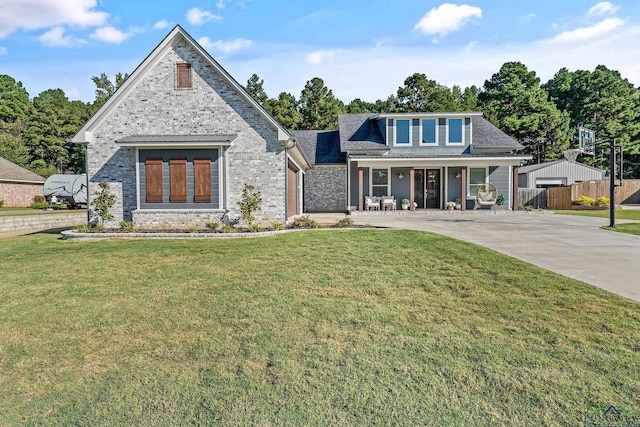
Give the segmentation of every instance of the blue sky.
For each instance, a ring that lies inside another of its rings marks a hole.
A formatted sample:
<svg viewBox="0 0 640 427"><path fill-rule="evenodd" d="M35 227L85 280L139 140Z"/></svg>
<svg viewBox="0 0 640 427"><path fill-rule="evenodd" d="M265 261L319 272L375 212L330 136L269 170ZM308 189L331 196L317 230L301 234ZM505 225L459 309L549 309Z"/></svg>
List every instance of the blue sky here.
<svg viewBox="0 0 640 427"><path fill-rule="evenodd" d="M274 97L283 90L298 96L307 80L321 77L336 96L346 102L356 98L372 101L386 98L397 90L407 76L419 72L447 86L481 85L507 61L521 61L545 82L562 67L593 70L599 63L615 69L636 85L640 85L640 2L628 0L613 1L503 0L464 1L452 3L419 0L296 0L292 1L258 0L166 1L126 0L1 0L0 5L0 74L8 74L23 82L32 97L49 88L62 88L70 99L93 100L95 89L90 77L106 72L112 79L116 72L131 72L176 24L180 24L243 85L253 72L264 78L267 95Z"/></svg>

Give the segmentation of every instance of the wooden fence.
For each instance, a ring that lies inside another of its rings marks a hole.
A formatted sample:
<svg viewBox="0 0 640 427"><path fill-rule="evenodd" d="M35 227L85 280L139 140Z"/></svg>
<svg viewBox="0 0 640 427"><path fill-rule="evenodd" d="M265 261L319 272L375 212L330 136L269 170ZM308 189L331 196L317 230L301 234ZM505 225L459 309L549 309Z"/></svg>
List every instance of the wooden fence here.
<svg viewBox="0 0 640 427"><path fill-rule="evenodd" d="M587 196L596 199L603 197L609 198L609 180L602 180L586 181L563 187L553 187L548 189L548 203L547 205L549 209L570 209L573 201L582 196ZM624 180L621 187L616 187L615 194L615 204L640 204L640 180Z"/></svg>
<svg viewBox="0 0 640 427"><path fill-rule="evenodd" d="M547 189L543 188L518 188L518 203L527 206L531 206L535 208L547 208L548 204L548 194Z"/></svg>

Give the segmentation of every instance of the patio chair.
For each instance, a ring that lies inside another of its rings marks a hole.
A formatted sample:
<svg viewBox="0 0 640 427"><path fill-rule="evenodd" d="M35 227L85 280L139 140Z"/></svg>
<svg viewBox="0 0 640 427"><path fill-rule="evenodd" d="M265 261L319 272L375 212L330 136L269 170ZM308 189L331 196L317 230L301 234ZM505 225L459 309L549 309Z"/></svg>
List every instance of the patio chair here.
<svg viewBox="0 0 640 427"><path fill-rule="evenodd" d="M475 197L475 201L474 210L477 209L488 206L491 207L496 204L497 198L496 194L498 189L492 183L486 183L479 186Z"/></svg>
<svg viewBox="0 0 640 427"><path fill-rule="evenodd" d="M371 209L376 210L380 210L380 200L378 197L374 196L366 196L364 206L365 210L370 211Z"/></svg>
<svg viewBox="0 0 640 427"><path fill-rule="evenodd" d="M392 196L383 196L382 199L382 210L396 210L396 201L394 197Z"/></svg>

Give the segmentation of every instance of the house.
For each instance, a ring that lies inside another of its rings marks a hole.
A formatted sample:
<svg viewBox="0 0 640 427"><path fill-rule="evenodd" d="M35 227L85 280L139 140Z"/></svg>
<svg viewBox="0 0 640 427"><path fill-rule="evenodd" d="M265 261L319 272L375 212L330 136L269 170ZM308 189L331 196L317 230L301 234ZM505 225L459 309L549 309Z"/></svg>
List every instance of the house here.
<svg viewBox="0 0 640 427"><path fill-rule="evenodd" d="M263 202L259 220L285 220L290 216L302 213L302 177L311 166L304 153L290 133L277 122L180 26L176 26L136 69L119 89L73 138L73 142L86 145L89 204L102 182L107 182L117 201L111 211L115 218L111 225L130 220L139 227L153 227L160 228L201 226L210 221L218 221L226 210L232 216L239 216L238 202L245 184L250 184L262 193Z"/></svg>
<svg viewBox="0 0 640 427"><path fill-rule="evenodd" d="M523 147L476 112L423 112L418 113L360 114L339 115L338 129L334 131L314 131L292 132L314 167L305 174L304 202L306 211L347 210L363 211L364 196L393 196L398 204L401 199L409 199L413 209L444 209L448 202L461 198L461 209L472 209L479 185L491 182L504 197L506 206L517 209L518 165L532 157L516 153Z"/></svg>
<svg viewBox="0 0 640 427"><path fill-rule="evenodd" d="M583 181L602 180L606 178L606 171L578 162L570 162L564 159L544 163L524 166L519 168L518 173L518 186L521 188L543 188L569 185Z"/></svg>
<svg viewBox="0 0 640 427"><path fill-rule="evenodd" d="M0 156L0 198L3 202L3 207L27 207L32 203L34 196L43 195L44 178L5 159Z"/></svg>

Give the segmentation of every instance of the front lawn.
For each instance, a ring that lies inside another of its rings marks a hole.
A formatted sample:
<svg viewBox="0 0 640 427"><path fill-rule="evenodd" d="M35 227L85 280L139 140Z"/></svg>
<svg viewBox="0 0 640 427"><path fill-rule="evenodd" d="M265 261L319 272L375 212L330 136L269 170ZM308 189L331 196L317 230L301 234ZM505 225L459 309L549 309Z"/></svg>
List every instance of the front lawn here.
<svg viewBox="0 0 640 427"><path fill-rule="evenodd" d="M557 210L554 212L558 214L569 215L589 216L592 217L609 218L610 212L607 208L607 210ZM640 221L640 209L616 209L615 213L616 219L635 220Z"/></svg>
<svg viewBox="0 0 640 427"><path fill-rule="evenodd" d="M118 240L91 242L59 241L56 235L35 235L2 240L0 247L0 425L150 425L580 425L603 404L621 406L637 414L640 409L640 304L480 247L429 233L369 229L308 231L261 238L231 240Z"/></svg>
<svg viewBox="0 0 640 427"><path fill-rule="evenodd" d="M629 234L640 235L640 222L638 223L628 223L616 224L616 228L611 228L607 226L603 227L601 227L607 230L625 233Z"/></svg>

